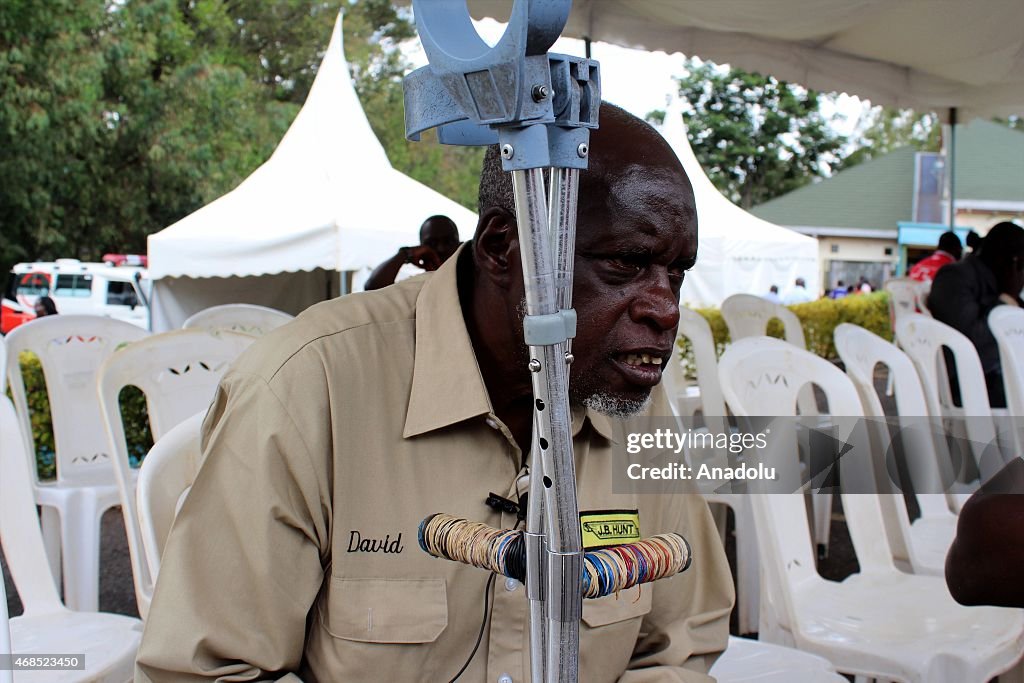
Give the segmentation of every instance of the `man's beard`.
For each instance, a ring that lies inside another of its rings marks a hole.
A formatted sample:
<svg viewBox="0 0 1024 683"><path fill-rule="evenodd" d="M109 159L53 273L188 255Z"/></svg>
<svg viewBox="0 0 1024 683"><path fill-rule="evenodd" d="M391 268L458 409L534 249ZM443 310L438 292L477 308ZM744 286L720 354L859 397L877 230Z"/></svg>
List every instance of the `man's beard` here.
<svg viewBox="0 0 1024 683"><path fill-rule="evenodd" d="M582 402L584 406L599 413L609 417L623 419L635 416L645 411L652 401L650 393L642 399L627 398L602 392L598 392L584 398Z"/></svg>

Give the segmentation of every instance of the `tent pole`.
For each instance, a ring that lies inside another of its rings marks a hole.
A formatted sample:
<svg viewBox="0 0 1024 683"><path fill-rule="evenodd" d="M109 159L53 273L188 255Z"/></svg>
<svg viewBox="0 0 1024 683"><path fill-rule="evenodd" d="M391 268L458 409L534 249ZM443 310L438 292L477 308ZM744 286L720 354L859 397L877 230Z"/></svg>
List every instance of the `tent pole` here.
<svg viewBox="0 0 1024 683"><path fill-rule="evenodd" d="M583 41L584 39L585 51L585 59L592 59L591 50L591 40L588 36L584 36Z"/></svg>
<svg viewBox="0 0 1024 683"><path fill-rule="evenodd" d="M955 183L956 179L955 160L955 150L957 115L957 107L951 107L949 111L950 129L948 157L949 165L948 175L949 177L949 230L953 231L955 227L955 218L956 214L955 203Z"/></svg>

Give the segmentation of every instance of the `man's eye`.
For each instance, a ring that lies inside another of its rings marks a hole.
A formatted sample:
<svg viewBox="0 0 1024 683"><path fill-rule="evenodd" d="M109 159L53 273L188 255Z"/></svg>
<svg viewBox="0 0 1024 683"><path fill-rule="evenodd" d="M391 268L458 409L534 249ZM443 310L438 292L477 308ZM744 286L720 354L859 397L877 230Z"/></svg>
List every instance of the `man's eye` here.
<svg viewBox="0 0 1024 683"><path fill-rule="evenodd" d="M624 254L614 255L608 257L609 263L616 268L624 271L637 272L643 269L646 264L645 257L638 255Z"/></svg>

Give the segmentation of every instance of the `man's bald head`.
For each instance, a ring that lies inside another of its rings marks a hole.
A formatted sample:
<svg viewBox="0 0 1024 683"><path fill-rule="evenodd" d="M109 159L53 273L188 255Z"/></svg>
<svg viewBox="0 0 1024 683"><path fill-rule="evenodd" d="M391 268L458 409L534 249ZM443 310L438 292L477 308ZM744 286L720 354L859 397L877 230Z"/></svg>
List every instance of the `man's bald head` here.
<svg viewBox="0 0 1024 683"><path fill-rule="evenodd" d="M621 197L612 197L610 190L615 181L629 174L638 173L650 175L654 179L656 168L672 168L684 176L685 185L678 189L691 210L690 220L696 222L696 211L692 188L675 154L665 139L648 124L617 106L606 102L601 104L599 128L591 132L590 150L588 169L580 174L579 211L608 209L608 201L621 201ZM481 216L488 208L500 208L515 215L514 196L510 174L503 170L498 145L492 145L486 149L478 192L478 212Z"/></svg>

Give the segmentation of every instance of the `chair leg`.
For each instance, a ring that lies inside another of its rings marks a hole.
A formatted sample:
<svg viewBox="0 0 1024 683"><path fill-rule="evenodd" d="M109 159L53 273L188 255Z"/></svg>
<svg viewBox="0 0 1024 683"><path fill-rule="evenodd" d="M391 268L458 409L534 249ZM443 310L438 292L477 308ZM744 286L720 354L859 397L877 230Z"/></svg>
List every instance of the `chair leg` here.
<svg viewBox="0 0 1024 683"><path fill-rule="evenodd" d="M99 510L99 503L95 495L88 491L80 491L73 499L73 504L68 506L68 512L62 523L65 605L72 610L91 612L98 611L99 576L99 558L100 522L103 510Z"/></svg>
<svg viewBox="0 0 1024 683"><path fill-rule="evenodd" d="M40 507L41 513L41 528L44 546L52 575L56 586L61 586L63 576L62 572L61 531L61 519L59 509L46 505Z"/></svg>
<svg viewBox="0 0 1024 683"><path fill-rule="evenodd" d="M832 493L812 494L812 500L814 519L814 538L819 556L823 558L828 556L828 550L830 539L830 529L833 497Z"/></svg>
<svg viewBox="0 0 1024 683"><path fill-rule="evenodd" d="M760 583L760 564L752 508L749 500L743 500L734 509L736 521L736 547L738 599L738 627L741 634L754 633L759 629Z"/></svg>

